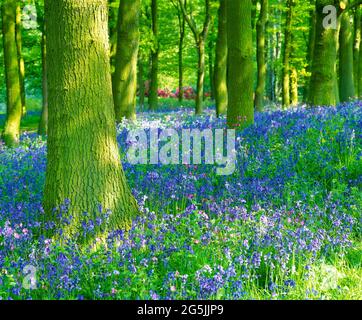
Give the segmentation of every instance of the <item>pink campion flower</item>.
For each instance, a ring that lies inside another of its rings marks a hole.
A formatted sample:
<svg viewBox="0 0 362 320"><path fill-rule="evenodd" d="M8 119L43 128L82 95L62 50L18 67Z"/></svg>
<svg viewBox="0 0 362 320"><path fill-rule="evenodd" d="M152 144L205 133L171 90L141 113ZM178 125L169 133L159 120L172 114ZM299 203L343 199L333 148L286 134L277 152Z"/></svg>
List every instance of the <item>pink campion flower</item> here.
<svg viewBox="0 0 362 320"><path fill-rule="evenodd" d="M117 290L114 288L113 287L111 291L113 295L117 293Z"/></svg>
<svg viewBox="0 0 362 320"><path fill-rule="evenodd" d="M28 229L24 228L25 229L22 229L23 234L26 235L28 234Z"/></svg>
<svg viewBox="0 0 362 320"><path fill-rule="evenodd" d="M177 290L175 286L171 286L170 288L171 292L176 292L176 290Z"/></svg>
<svg viewBox="0 0 362 320"><path fill-rule="evenodd" d="M20 235L16 232L13 233L15 234L13 234L15 239L20 239Z"/></svg>

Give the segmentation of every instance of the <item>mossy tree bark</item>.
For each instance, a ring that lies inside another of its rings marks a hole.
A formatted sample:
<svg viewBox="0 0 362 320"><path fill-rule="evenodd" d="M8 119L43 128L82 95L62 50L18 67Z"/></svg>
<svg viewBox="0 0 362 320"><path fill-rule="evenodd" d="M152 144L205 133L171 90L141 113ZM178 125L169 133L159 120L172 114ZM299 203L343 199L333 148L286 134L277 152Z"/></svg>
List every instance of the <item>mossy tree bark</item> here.
<svg viewBox="0 0 362 320"><path fill-rule="evenodd" d="M253 51L251 16L252 5L251 0L228 0L227 5L227 33L228 55L228 76L227 80L228 92L228 100L227 121L228 127L233 128L241 129L253 123L254 122L253 77L254 74L252 57Z"/></svg>
<svg viewBox="0 0 362 320"><path fill-rule="evenodd" d="M203 111L204 85L205 75L205 47L206 41L208 34L211 21L210 6L210 0L205 0L205 15L202 29L198 31L197 25L192 14L192 11L190 7L190 15L186 9L186 5L183 0L179 0L179 4L182 10L184 17L194 36L195 41L198 53L198 60L197 83L197 90L195 102L196 102L195 111L197 115L201 114Z"/></svg>
<svg viewBox="0 0 362 320"><path fill-rule="evenodd" d="M149 99L148 97L149 106L150 110L156 111L158 107L158 80L159 58L159 54L158 31L158 0L151 0L151 4L152 26L153 39L154 43L151 53L151 63L150 80Z"/></svg>
<svg viewBox="0 0 362 320"><path fill-rule="evenodd" d="M266 79L266 72L267 68L266 61L265 57L266 57L265 45L266 41L266 26L268 15L268 0L260 0L261 8L260 6L260 11L258 19L256 26L257 34L257 63L258 67L257 72L257 85L255 93L255 109L258 111L263 111Z"/></svg>
<svg viewBox="0 0 362 320"><path fill-rule="evenodd" d="M19 77L21 92L22 111L23 115L26 113L26 103L25 82L25 64L22 52L22 16L21 7L19 2L17 2L16 13L16 37L17 53L19 68Z"/></svg>
<svg viewBox="0 0 362 320"><path fill-rule="evenodd" d="M323 23L325 16L323 12L323 8L328 5L335 5L335 1L331 0L316 0L316 25L315 44L312 65L312 71L310 83L309 96L308 100L309 104L314 106L329 105L335 105L339 102L338 93L338 87L336 91L337 77L336 67L337 53L338 29L330 28L324 28Z"/></svg>
<svg viewBox="0 0 362 320"><path fill-rule="evenodd" d="M287 0L287 10L285 28L284 52L283 55L283 74L282 97L282 103L284 108L290 107L290 56L292 48L292 34L291 30L292 26L293 12L294 0Z"/></svg>
<svg viewBox="0 0 362 320"><path fill-rule="evenodd" d="M226 113L228 101L227 84L227 35L226 4L227 0L220 0L220 4L218 14L218 33L216 47L215 67L214 74L215 99L216 105L216 112L218 117L221 115Z"/></svg>
<svg viewBox="0 0 362 320"><path fill-rule="evenodd" d="M136 106L137 84L137 66L140 34L139 31L139 16L141 3L140 0L120 0L117 32L118 36L117 45L117 51L115 59L115 71L113 75L113 93L115 109L116 119L119 123L124 117L135 121L136 117Z"/></svg>
<svg viewBox="0 0 362 320"><path fill-rule="evenodd" d="M346 102L353 98L354 96L353 61L353 41L352 26L350 22L351 17L348 11L343 13L341 17L339 39L339 94L341 102ZM346 6L348 5L348 1L344 1Z"/></svg>
<svg viewBox="0 0 362 320"><path fill-rule="evenodd" d="M22 110L21 91L20 80L19 65L17 53L16 34L16 10L17 6L15 1L11 0L4 0L2 3L2 18L3 40L5 72L7 99L7 114L2 137L6 145L10 147L16 145L19 141L20 129L20 125L22 114Z"/></svg>
<svg viewBox="0 0 362 320"><path fill-rule="evenodd" d="M99 206L112 211L107 224L102 227L95 227L96 234L118 229L126 229L130 227L132 218L138 211L136 202L127 184L121 163L116 137L109 55L107 0L47 0L45 4L45 12L47 32L46 44L47 50L49 101L49 114L48 147L46 179L43 202L47 221L58 223L58 217L52 210L62 205L66 199L70 200L70 210L61 214L72 217L70 224L63 227L63 234L75 237L79 234L82 221L87 219L82 212L88 212L89 219L104 218L104 212L100 213Z"/></svg>

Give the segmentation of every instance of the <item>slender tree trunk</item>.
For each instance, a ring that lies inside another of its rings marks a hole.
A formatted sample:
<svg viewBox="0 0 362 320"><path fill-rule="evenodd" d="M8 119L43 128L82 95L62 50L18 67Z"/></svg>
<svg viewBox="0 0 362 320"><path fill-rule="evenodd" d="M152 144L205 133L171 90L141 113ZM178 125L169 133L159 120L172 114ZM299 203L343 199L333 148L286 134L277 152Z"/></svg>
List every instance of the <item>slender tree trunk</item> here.
<svg viewBox="0 0 362 320"><path fill-rule="evenodd" d="M290 89L291 105L293 106L297 106L298 104L298 75L297 71L295 67L293 67L291 68L290 79Z"/></svg>
<svg viewBox="0 0 362 320"><path fill-rule="evenodd" d="M359 65L359 55L360 55L359 51L361 39L361 7L357 7L354 16L354 41L353 62L353 73L355 93L356 97L358 94L358 81L359 71L358 73Z"/></svg>
<svg viewBox="0 0 362 320"><path fill-rule="evenodd" d="M5 74L7 94L7 114L2 138L7 146L13 146L17 144L19 140L20 130L20 125L22 113L22 109L21 94L19 66L17 54L16 35L16 2L12 0L4 0L2 4L2 17L3 39Z"/></svg>
<svg viewBox="0 0 362 320"><path fill-rule="evenodd" d="M227 37L226 4L227 0L220 0L220 5L218 15L218 34L216 46L216 56L215 61L214 80L215 94L216 108L216 112L218 117L221 115L226 113L227 107L227 101L228 97L227 88Z"/></svg>
<svg viewBox="0 0 362 320"><path fill-rule="evenodd" d="M178 72L179 78L178 85L179 89L178 96L179 103L182 103L184 94L183 87L183 51L185 35L186 21L182 13L182 11L178 6L177 8L178 12L179 28L179 38L178 59ZM186 0L184 0L185 2L186 4Z"/></svg>
<svg viewBox="0 0 362 320"><path fill-rule="evenodd" d="M25 64L24 59L22 53L22 33L21 35L22 27L22 14L21 9L19 1L17 4L16 11L16 37L17 53L19 68L19 76L21 92L22 111L23 115L26 113L26 103L25 82Z"/></svg>
<svg viewBox="0 0 362 320"><path fill-rule="evenodd" d="M158 106L158 75L159 55L158 32L158 0L152 0L151 4L152 16L152 29L154 41L154 46L151 53L151 70L150 81L149 100L149 104L150 110L157 110Z"/></svg>
<svg viewBox="0 0 362 320"><path fill-rule="evenodd" d="M204 85L205 73L205 42L204 40L200 40L198 44L198 65L197 84L196 105L196 114L198 115L202 114L203 110Z"/></svg>
<svg viewBox="0 0 362 320"><path fill-rule="evenodd" d="M338 30L331 28L324 28L323 23L325 16L322 9L327 5L334 5L334 1L330 0L316 0L316 29L314 55L312 61L312 72L309 93L309 104L314 106L329 105L336 105L338 102L338 91L336 71L337 50Z"/></svg>
<svg viewBox="0 0 362 320"><path fill-rule="evenodd" d="M140 109L143 113L144 110L145 102L145 90L144 71L143 60L139 56L138 65L138 77L139 95L139 103Z"/></svg>
<svg viewBox="0 0 362 320"><path fill-rule="evenodd" d="M214 97L214 80L213 82L214 76L214 69L213 60L214 60L213 56L213 52L214 48L213 43L211 39L209 39L208 46L208 62L209 72L210 90L210 97L213 101Z"/></svg>
<svg viewBox="0 0 362 320"><path fill-rule="evenodd" d="M309 94L310 82L310 78L312 63L313 56L314 54L315 42L316 20L315 6L310 10L309 15L309 30L308 45L306 61L307 62L306 71L308 75L306 80L303 92L303 102L307 102ZM310 4L314 4L315 0L310 0Z"/></svg>
<svg viewBox="0 0 362 320"><path fill-rule="evenodd" d="M358 98L362 99L362 41L361 39L360 44L359 52L358 67ZM362 29L362 17L361 19L361 31Z"/></svg>
<svg viewBox="0 0 362 320"><path fill-rule="evenodd" d="M251 15L252 5L251 0L228 0L227 7L227 31L228 53L228 77L227 81L228 87L228 100L227 121L228 127L241 129L253 123L254 121L253 83L253 74L254 74L252 57L253 51L252 31L251 22Z"/></svg>
<svg viewBox="0 0 362 320"><path fill-rule="evenodd" d="M258 67L257 82L257 87L255 93L255 107L257 111L262 111L264 106L264 100L266 77L266 72L267 68L265 58L266 54L265 50L266 34L266 26L268 14L268 0L261 0L261 7L259 16L256 27L257 33L257 63Z"/></svg>
<svg viewBox="0 0 362 320"><path fill-rule="evenodd" d="M81 240L89 240L115 229L129 229L132 217L138 212L137 205L130 191L122 168L116 136L110 68L107 0L46 0L45 11L47 34L47 55L49 98L49 121L47 166L44 196L44 205L46 221L55 223L59 227L58 213L52 210L60 207L67 198L70 202L70 208L66 212L62 211L62 218L70 218L70 224L63 227L63 234ZM95 226L94 233L84 238L80 228L83 222L90 223L90 219ZM112 212L103 227L94 223L97 218L105 220L105 212L108 208ZM102 213L98 205L103 207ZM88 217L82 213L88 212ZM54 230L46 232L52 234Z"/></svg>
<svg viewBox="0 0 362 320"><path fill-rule="evenodd" d="M290 56L292 47L291 44L292 36L291 29L292 25L293 13L294 0L287 0L287 11L285 29L284 53L283 58L283 76L282 97L283 101L282 102L284 108L289 107L290 103Z"/></svg>
<svg viewBox="0 0 362 320"><path fill-rule="evenodd" d="M48 124L48 95L47 74L46 52L46 45L45 24L43 27L41 44L42 56L42 110L41 117L38 128L38 134L43 136L47 134Z"/></svg>
<svg viewBox="0 0 362 320"><path fill-rule="evenodd" d="M339 84L339 93L341 102L346 102L354 97L354 90L353 67L353 42L352 27L350 21L350 16L348 12L345 12L341 17L341 21L339 39L339 77L340 75Z"/></svg>
<svg viewBox="0 0 362 320"><path fill-rule="evenodd" d="M109 4L109 20L110 22L115 21L114 23L110 24L109 29L110 52L110 56L111 62L112 72L114 72L115 66L115 59L117 51L117 35L118 37L117 30L117 20L118 22L117 16L117 12L119 13L119 6L117 11L117 9L116 2L118 1L114 0L108 0Z"/></svg>
<svg viewBox="0 0 362 320"><path fill-rule="evenodd" d="M113 91L116 119L119 123L124 117L135 121L136 117L137 76L137 67L139 44L139 22L140 0L124 0L120 2L117 33L118 33L117 48L115 71L113 77Z"/></svg>

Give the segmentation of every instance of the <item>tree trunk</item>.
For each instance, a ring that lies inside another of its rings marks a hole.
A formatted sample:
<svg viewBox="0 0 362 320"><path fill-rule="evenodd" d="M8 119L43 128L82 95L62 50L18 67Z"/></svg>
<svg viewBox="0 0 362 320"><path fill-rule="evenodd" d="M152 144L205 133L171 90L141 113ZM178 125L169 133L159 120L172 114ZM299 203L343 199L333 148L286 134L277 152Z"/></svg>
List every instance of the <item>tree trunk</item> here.
<svg viewBox="0 0 362 320"><path fill-rule="evenodd" d="M284 53L283 58L283 75L282 98L282 103L284 108L289 107L290 103L290 56L292 47L291 45L292 35L291 30L292 24L293 12L294 0L287 0L287 11L285 29Z"/></svg>
<svg viewBox="0 0 362 320"><path fill-rule="evenodd" d="M124 0L120 2L117 33L118 33L117 48L115 67L115 71L113 77L113 93L115 109L116 119L119 123L124 117L135 121L136 117L137 76L137 65L139 45L139 22L140 0Z"/></svg>
<svg viewBox="0 0 362 320"><path fill-rule="evenodd" d="M354 97L354 90L353 67L353 42L352 27L350 21L350 16L348 12L345 12L341 17L341 22L339 40L339 93L341 102L346 102L350 100Z"/></svg>
<svg viewBox="0 0 362 320"><path fill-rule="evenodd" d="M210 38L208 44L208 61L209 73L210 91L210 97L213 101L214 97L214 80L213 82L214 76L214 72L213 59L214 61L213 54L213 42ZM206 99L206 96L205 97Z"/></svg>
<svg viewBox="0 0 362 320"><path fill-rule="evenodd" d="M307 62L306 71L308 75L306 81L305 79L305 83L303 93L303 102L307 102L308 100L310 84L310 78L312 63L313 56L314 54L315 42L316 20L315 8L314 8L310 10L309 17L309 29L308 44L306 62ZM310 0L310 4L314 4L315 0Z"/></svg>
<svg viewBox="0 0 362 320"><path fill-rule="evenodd" d="M354 79L355 95L357 95L358 91L358 81L359 71L358 73L359 65L359 55L360 55L359 51L361 39L361 7L357 7L354 16L354 47L353 58L354 62L353 63L353 69L354 73L353 77Z"/></svg>
<svg viewBox="0 0 362 320"><path fill-rule="evenodd" d="M144 104L145 98L145 90L144 71L143 60L139 56L138 65L138 77L139 95L139 104L141 112L143 112L145 103Z"/></svg>
<svg viewBox="0 0 362 320"><path fill-rule="evenodd" d="M158 107L158 73L159 55L158 32L158 0L152 0L151 4L152 16L152 29L154 41L154 46L151 53L151 72L150 79L149 100L149 109L155 111Z"/></svg>
<svg viewBox="0 0 362 320"><path fill-rule="evenodd" d="M334 1L330 0L317 0L316 5L316 30L314 54L312 64L312 72L310 84L309 96L308 103L315 106L328 105L336 105L338 102L338 90L336 90L337 78L336 73L337 48L338 30L331 28L323 28L323 22L325 15L322 9L327 5L334 5Z"/></svg>
<svg viewBox="0 0 362 320"><path fill-rule="evenodd" d="M186 22L184 17L183 16L182 12L178 13L179 24L179 28L180 32L179 39L178 58L179 78L178 84L179 88L178 99L180 103L182 103L184 94L183 89L183 50L184 44L185 32Z"/></svg>
<svg viewBox="0 0 362 320"><path fill-rule="evenodd" d="M258 67L257 78L257 87L255 93L255 107L258 112L262 111L264 106L264 100L266 77L266 70L267 68L265 58L266 54L265 49L265 43L266 27L268 12L268 0L261 0L261 7L259 16L256 27L257 33L257 63Z"/></svg>
<svg viewBox="0 0 362 320"><path fill-rule="evenodd" d="M228 100L227 121L228 127L241 129L253 123L254 121L253 83L253 61L252 57L253 51L252 31L251 22L251 11L252 7L251 0L229 0L227 4L227 32L228 54L228 77L227 81L228 87Z"/></svg>
<svg viewBox="0 0 362 320"><path fill-rule="evenodd" d="M16 2L12 0L4 0L2 6L2 16L3 38L5 75L7 94L7 114L2 137L7 146L13 146L17 144L19 140L20 130L20 125L22 113L22 109L21 94L19 66L17 54L16 35Z"/></svg>
<svg viewBox="0 0 362 320"><path fill-rule="evenodd" d="M131 224L131 218L138 212L137 205L130 191L122 168L116 136L109 54L107 0L47 0L45 4L45 12L47 32L47 55L49 99L49 114L48 147L46 179L44 194L44 205L46 221L59 226L58 214L52 210L61 207L65 200L70 200L70 209L62 212L63 218L70 218L70 224L64 226L63 234L84 241L84 236L81 232L81 222L93 222L95 226L94 233L86 235L86 241L115 229L128 229ZM98 206L111 211L108 221L100 227L95 222L96 217L105 220L105 215ZM46 233L53 234L53 229ZM87 218L83 212L89 213Z"/></svg>
<svg viewBox="0 0 362 320"><path fill-rule="evenodd" d="M43 27L41 44L42 58L42 110L41 117L38 128L38 134L43 136L47 134L48 124L48 96L47 75L46 50L46 45L45 24Z"/></svg>
<svg viewBox="0 0 362 320"><path fill-rule="evenodd" d="M215 60L214 81L215 94L216 108L216 112L218 117L221 115L226 113L227 107L227 84L226 80L227 74L227 35L226 12L226 0L220 0L220 5L218 15L218 34L216 46L216 56Z"/></svg>
<svg viewBox="0 0 362 320"><path fill-rule="evenodd" d="M200 40L198 44L198 65L197 84L196 105L196 114L198 115L202 114L203 110L204 85L205 71L205 42L204 40Z"/></svg>
<svg viewBox="0 0 362 320"><path fill-rule="evenodd" d="M22 27L22 14L20 5L18 2L16 9L16 37L17 53L19 68L19 76L21 92L22 112L23 116L26 112L26 103L25 82L25 66L24 59L22 53L22 33L21 35Z"/></svg>
<svg viewBox="0 0 362 320"><path fill-rule="evenodd" d="M291 69L290 78L290 89L291 105L293 106L297 106L298 104L298 74L296 68L292 67Z"/></svg>

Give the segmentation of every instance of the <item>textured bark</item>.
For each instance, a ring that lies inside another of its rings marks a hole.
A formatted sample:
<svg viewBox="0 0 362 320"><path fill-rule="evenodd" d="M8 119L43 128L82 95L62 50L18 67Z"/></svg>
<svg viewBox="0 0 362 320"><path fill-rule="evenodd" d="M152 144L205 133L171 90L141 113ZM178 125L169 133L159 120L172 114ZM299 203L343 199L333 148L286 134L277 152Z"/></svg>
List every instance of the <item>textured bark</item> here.
<svg viewBox="0 0 362 320"><path fill-rule="evenodd" d="M21 87L20 88L19 66L17 54L16 35L16 2L12 0L4 0L2 4L2 19L3 37L4 59L7 96L7 113L2 138L7 146L13 146L17 144L19 140L21 116L22 116Z"/></svg>
<svg viewBox="0 0 362 320"><path fill-rule="evenodd" d="M16 9L16 37L17 53L19 68L19 78L21 91L22 113L25 114L26 112L26 103L25 82L25 64L24 59L22 53L22 33L21 35L22 27L22 14L20 5L18 2Z"/></svg>
<svg viewBox="0 0 362 320"><path fill-rule="evenodd" d="M197 83L196 102L196 114L198 115L202 114L203 110L204 85L205 75L205 43L202 39L201 41L199 41L197 49L198 49L198 60L197 79Z"/></svg>
<svg viewBox="0 0 362 320"><path fill-rule="evenodd" d="M313 56L314 54L315 42L316 20L315 6L310 10L309 15L309 29L308 44L306 62L307 62L306 71L308 74L308 76L305 82L303 93L303 102L307 102L308 100L310 84L310 78L312 63ZM315 3L315 0L310 0L310 3L313 4Z"/></svg>
<svg viewBox="0 0 362 320"><path fill-rule="evenodd" d="M251 22L251 11L252 7L251 0L229 0L227 4L227 31L228 53L228 77L227 81L228 87L228 99L227 122L229 128L243 128L253 123L254 121L253 83L253 61L252 57L253 51L252 31Z"/></svg>
<svg viewBox="0 0 362 320"><path fill-rule="evenodd" d="M227 94L227 41L226 6L226 0L220 0L220 5L218 15L218 33L216 47L215 67L214 74L215 99L216 105L216 112L218 117L221 115L226 113L228 100Z"/></svg>
<svg viewBox="0 0 362 320"><path fill-rule="evenodd" d="M354 97L354 90L353 67L353 40L352 27L350 21L350 16L348 12L345 12L341 17L341 21L339 39L339 94L341 102L346 102Z"/></svg>
<svg viewBox="0 0 362 320"><path fill-rule="evenodd" d="M112 211L107 224L102 227L94 227L97 235L116 229L128 229L131 224L131 218L138 212L136 203L127 184L121 163L116 137L109 55L107 0L46 0L45 5L45 12L47 32L47 54L49 101L49 114L48 147L46 178L43 203L46 215L46 221L57 222L57 215L53 213L53 208L59 208L66 199L70 199L70 209L62 215L72 216L71 223L63 228L63 233L84 241L81 235L77 238L82 220L86 219L84 212L88 212L91 219L104 218L104 212L100 212L98 205Z"/></svg>
<svg viewBox="0 0 362 320"><path fill-rule="evenodd" d="M256 25L257 35L257 63L258 67L257 74L257 87L255 93L255 107L257 111L263 111L266 77L266 71L267 69L265 57L266 55L265 49L266 35L266 26L268 14L268 0L260 0L261 6L259 17Z"/></svg>
<svg viewBox="0 0 362 320"><path fill-rule="evenodd" d="M125 0L120 1L117 32L118 36L117 45L117 51L115 61L115 71L113 75L113 91L116 119L119 123L124 117L135 121L136 117L136 106L137 84L137 66L140 34L139 31L139 22L140 0Z"/></svg>
<svg viewBox="0 0 362 320"><path fill-rule="evenodd" d="M290 57L292 46L292 36L291 29L292 25L293 13L294 0L287 0L287 9L285 29L284 54L283 52L283 75L282 98L282 103L284 108L289 107L290 103Z"/></svg>
<svg viewBox="0 0 362 320"><path fill-rule="evenodd" d="M158 106L158 79L159 59L159 55L158 32L158 0L151 0L152 22L152 30L154 41L154 46L151 53L151 63L150 82L149 97L148 101L150 110L157 110Z"/></svg>
<svg viewBox="0 0 362 320"><path fill-rule="evenodd" d="M334 5L334 0L316 0L316 24L315 45L312 66L312 72L310 84L309 96L308 103L315 106L328 105L336 105L338 102L338 91L336 71L337 50L338 30L331 28L323 28L323 20L325 16L323 12L323 8L328 5Z"/></svg>
<svg viewBox="0 0 362 320"><path fill-rule="evenodd" d="M359 53L358 68L358 97L361 98L362 96L362 41L360 41ZM361 30L362 28L362 18L361 20Z"/></svg>

